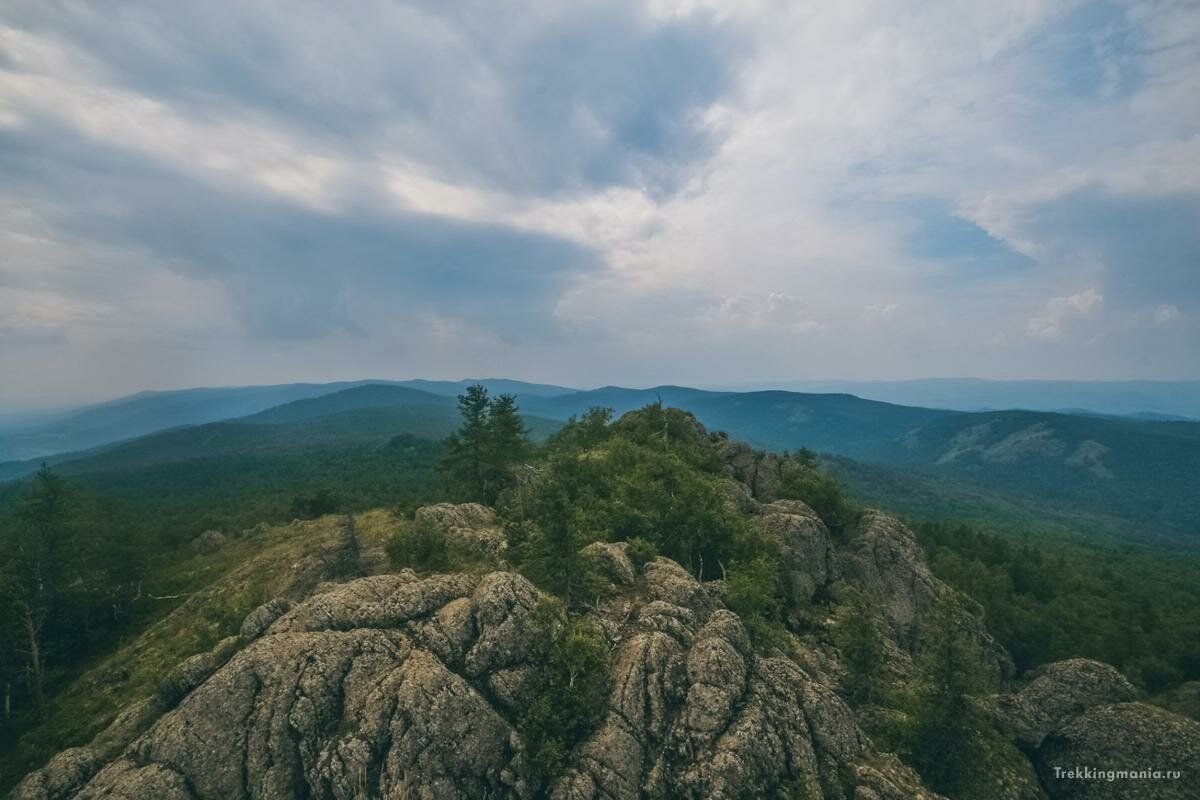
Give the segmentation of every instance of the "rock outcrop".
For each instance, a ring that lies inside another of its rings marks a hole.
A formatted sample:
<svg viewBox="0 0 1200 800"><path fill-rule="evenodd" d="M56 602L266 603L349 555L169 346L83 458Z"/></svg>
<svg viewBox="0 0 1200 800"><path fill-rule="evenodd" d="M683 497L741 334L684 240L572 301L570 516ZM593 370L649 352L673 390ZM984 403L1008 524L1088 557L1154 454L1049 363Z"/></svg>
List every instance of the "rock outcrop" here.
<svg viewBox="0 0 1200 800"><path fill-rule="evenodd" d="M921 633L938 599L954 591L933 575L925 561L924 554L911 531L896 519L876 511L866 511L854 528L850 542L838 555L835 568L841 580L862 591L873 607L879 609L896 652L909 656L916 655L921 645ZM966 607L960 611L958 623L962 634L973 642L981 670L997 686L1003 685L1015 672L1011 657L987 632L978 606L964 596L956 595L957 605ZM900 664L899 672L907 671Z"/></svg>
<svg viewBox="0 0 1200 800"><path fill-rule="evenodd" d="M785 458L777 454L756 450L744 443L731 440L723 440L719 446L719 451L728 473L736 482L742 485L753 499L762 502L769 503L778 498L783 476Z"/></svg>
<svg viewBox="0 0 1200 800"><path fill-rule="evenodd" d="M210 553L220 549L225 544L226 538L220 531L214 530L206 530L191 541L189 545L193 552L200 553Z"/></svg>
<svg viewBox="0 0 1200 800"><path fill-rule="evenodd" d="M1193 800L1198 796L1197 781L1200 776L1200 723L1157 707L1138 702L1097 705L1047 734L1034 758L1042 782L1054 800Z"/></svg>
<svg viewBox="0 0 1200 800"><path fill-rule="evenodd" d="M1053 800L1107 800L1111 798L1196 798L1194 782L1200 771L1200 722L1136 701L1138 690L1112 666L1087 659L1071 659L1044 666L1033 672L1017 692L990 697L984 703L1030 755L1044 789ZM1168 774L1172 769L1182 772L1175 778Z"/></svg>
<svg viewBox="0 0 1200 800"><path fill-rule="evenodd" d="M1020 742L1031 748L1038 748L1046 736L1065 722L1097 705L1130 701L1137 697L1137 691L1121 673L1107 664L1087 659L1071 659L1043 666L1028 676L1027 683L1017 692L992 698L995 712L1014 732Z"/></svg>
<svg viewBox="0 0 1200 800"><path fill-rule="evenodd" d="M848 706L789 659L757 656L739 618L721 606L708 589L674 563L660 557L643 569L644 594L620 597L602 605L599 611L613 643L613 684L606 717L599 729L580 746L575 760L550 795L561 800L650 797L723 798L766 796L785 784L804 797L841 797L840 781L873 752ZM912 771L900 769L904 780L920 785Z"/></svg>
<svg viewBox="0 0 1200 800"><path fill-rule="evenodd" d="M414 523L430 525L442 531L449 542L472 554L496 562L501 560L507 547L506 538L493 510L478 503L465 503L461 504L441 503L417 509L414 519Z"/></svg>
<svg viewBox="0 0 1200 800"><path fill-rule="evenodd" d="M516 720L529 692L523 676L534 667L535 612L543 596L524 577L508 572L420 576L408 571L325 585L300 603L273 602L249 615L240 633L173 672L169 701L156 705L160 717L115 752L81 748L65 752L19 785L17 800L116 798L426 798L535 797ZM765 795L785 785L813 797L847 797L860 784L859 797L932 797L912 771L876 752L841 699L789 659L756 655L739 618L721 605L719 593L662 557L637 570L619 546L602 552L623 585L593 612L612 649L607 716L578 747L548 795L563 800L663 797L730 798Z"/></svg>
<svg viewBox="0 0 1200 800"><path fill-rule="evenodd" d="M761 527L779 542L784 559L784 567L788 582L787 590L793 603L808 604L819 591L828 585L835 577L834 553L828 529L817 514L805 504L790 500L778 500L764 506L758 520Z"/></svg>
<svg viewBox="0 0 1200 800"><path fill-rule="evenodd" d="M91 744L63 751L17 786L12 800L77 800L163 798L170 800L353 800L361 798L615 800L780 797L820 800L938 800L914 771L871 741L859 717L838 695L838 653L829 645L830 603L848 586L867 599L885 640L890 675L909 675L936 605L953 590L932 575L911 532L896 519L871 511L835 538L808 505L772 497L772 465L756 457L734 469L734 477L759 483L753 492L730 479L729 499L779 544L789 604L809 614L794 620L790 654L754 648L742 620L725 605L725 581L703 582L666 557L633 560L626 542L596 542L582 550L606 585L586 612L608 647L607 689L595 728L564 755L566 766L547 783L533 767L521 720L537 693L546 597L524 577L504 568L505 539L493 511L482 506L442 504L417 510L417 522L435 528L490 566L454 574L419 575L410 570L365 576L354 524L349 518L303 557L289 561L276 598L251 611L234 634L171 669L151 696L128 707ZM1139 702L1134 688L1113 667L1076 658L1038 669L1015 691L979 699L1026 751L1004 797L1191 798L1200 768L1200 723ZM957 624L998 689L1008 685L1012 662L985 630L980 612L956 594ZM1181 779L1101 780L1063 777L1078 766L1110 770L1184 770ZM734 460L750 458L730 443Z"/></svg>

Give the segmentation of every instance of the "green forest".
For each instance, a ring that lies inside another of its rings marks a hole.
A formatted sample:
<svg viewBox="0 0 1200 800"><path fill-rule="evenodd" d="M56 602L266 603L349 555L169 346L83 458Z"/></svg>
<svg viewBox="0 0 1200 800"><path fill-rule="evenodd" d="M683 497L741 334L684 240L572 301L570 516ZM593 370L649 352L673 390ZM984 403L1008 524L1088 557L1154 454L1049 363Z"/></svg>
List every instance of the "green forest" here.
<svg viewBox="0 0 1200 800"><path fill-rule="evenodd" d="M498 509L515 567L554 598L543 610L540 637L545 654L539 698L520 720L538 774L554 775L570 750L598 721L604 697L604 641L574 614L605 590L580 550L592 542L627 541L636 561L666 555L700 578L724 580L728 605L744 619L757 649L788 653L788 627L834 613L841 619L837 644L849 664L848 701L903 711L906 722L872 731L915 764L929 784L955 797L982 797L965 767L970 760L1009 759L1013 745L977 715L965 698L986 688L955 640L955 608L940 609L918 680L901 688L880 684L878 636L855 610L862 597L816 597L811 607L789 608L776 545L731 504L719 432L705 432L688 413L655 403L616 419L609 409L590 409L547 436L533 437L514 397L475 386L458 398L458 429L443 439L396 429L374 441L234 452L143 469L67 477L46 466L29 479L0 487L0 618L4 627L0 663L4 715L0 746L0 792L51 751L77 742L36 728L53 713L57 696L88 667L164 615L205 577L175 569L195 554L210 531L232 538L257 525L388 506L408 515L420 505L447 500L481 502ZM1020 672L1065 657L1084 656L1110 662L1151 696L1200 677L1200 564L1195 557L1060 536L1052 528L1023 530L1008 518L989 526L987 507L965 508L960 521L907 514L936 575L982 606L988 629L1011 653ZM835 537L849 536L862 510L861 501L805 450L785 458L780 493L815 508ZM472 568L471 558L417 523L398 530L386 546L393 566L428 571Z"/></svg>

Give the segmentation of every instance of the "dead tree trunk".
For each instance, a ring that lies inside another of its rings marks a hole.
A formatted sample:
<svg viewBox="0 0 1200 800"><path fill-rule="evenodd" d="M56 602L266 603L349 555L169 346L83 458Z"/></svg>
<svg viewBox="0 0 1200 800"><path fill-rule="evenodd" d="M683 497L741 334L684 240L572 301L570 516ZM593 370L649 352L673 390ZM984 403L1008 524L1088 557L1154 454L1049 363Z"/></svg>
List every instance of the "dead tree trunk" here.
<svg viewBox="0 0 1200 800"><path fill-rule="evenodd" d="M36 709L40 718L44 712L44 668L40 651L39 632L40 626L35 623L32 610L26 607L23 616L24 627L28 638L30 666L31 687Z"/></svg>

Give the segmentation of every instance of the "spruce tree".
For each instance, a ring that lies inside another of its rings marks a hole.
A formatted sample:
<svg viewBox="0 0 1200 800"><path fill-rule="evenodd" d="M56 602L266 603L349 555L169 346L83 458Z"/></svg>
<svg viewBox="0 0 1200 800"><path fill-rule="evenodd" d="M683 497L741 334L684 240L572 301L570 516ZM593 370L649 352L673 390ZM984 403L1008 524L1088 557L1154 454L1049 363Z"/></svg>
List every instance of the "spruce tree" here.
<svg viewBox="0 0 1200 800"><path fill-rule="evenodd" d="M68 488L64 480L43 464L25 494L19 499L16 511L18 525L11 540L3 544L11 557L11 569L3 576L4 584L0 589L7 604L11 604L28 657L28 671L31 693L39 716L43 713L45 704L44 691L47 654L45 646L48 630L55 623L66 582L63 569L67 546Z"/></svg>
<svg viewBox="0 0 1200 800"><path fill-rule="evenodd" d="M987 687L978 659L963 623L965 614L951 594L938 599L921 638L921 650L918 662L922 678L914 710L913 764L932 788L953 797L984 797L978 785L992 745L998 736L996 730L978 709L972 698L983 693Z"/></svg>
<svg viewBox="0 0 1200 800"><path fill-rule="evenodd" d="M461 422L460 426L448 439L443 465L454 493L463 499L479 502L485 501L489 439L489 410L490 402L486 388L477 384L467 388L466 392L457 398Z"/></svg>
<svg viewBox="0 0 1200 800"><path fill-rule="evenodd" d="M860 704L877 703L880 699L882 686L883 654L883 642L875 622L870 603L860 590L852 589L838 612L835 640L846 670L843 683L851 701Z"/></svg>
<svg viewBox="0 0 1200 800"><path fill-rule="evenodd" d="M502 394L489 402L486 421L486 436L484 452L484 468L482 493L486 503L494 504L501 493L513 484L512 466L521 462L528 455L530 448L528 432L520 415L515 397L510 394Z"/></svg>

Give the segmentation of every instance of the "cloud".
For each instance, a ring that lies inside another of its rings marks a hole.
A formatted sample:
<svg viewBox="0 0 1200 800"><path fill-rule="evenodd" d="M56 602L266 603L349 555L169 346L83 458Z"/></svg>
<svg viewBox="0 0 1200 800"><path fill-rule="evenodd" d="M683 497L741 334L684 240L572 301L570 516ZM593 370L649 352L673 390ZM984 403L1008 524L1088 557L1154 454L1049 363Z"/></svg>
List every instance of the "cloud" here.
<svg viewBox="0 0 1200 800"><path fill-rule="evenodd" d="M1028 331L1031 336L1044 339L1058 338L1075 320L1092 316L1103 303L1104 297L1093 288L1089 288L1080 292L1067 296L1052 297L1039 314L1029 320Z"/></svg>
<svg viewBox="0 0 1200 800"><path fill-rule="evenodd" d="M162 149L186 156L172 139L242 134L228 165L248 151L261 151L311 181L333 167L327 155L419 164L438 180L524 194L565 193L630 184L665 192L677 181L676 173L714 144L698 117L730 85L740 45L707 14L654 18L634 3L587 2L562 4L384 2L371 0L351 14L323 5L213 3L187 8L152 3L132 4L111 15L85 6L52 9L40 3L18 3L9 14L31 33L10 29L8 50L46 107L71 114L101 136L130 140L133 126L167 128ZM87 84L95 80L104 88L98 95ZM287 152L296 142L304 144L303 153Z"/></svg>
<svg viewBox="0 0 1200 800"><path fill-rule="evenodd" d="M115 9L12 0L0 12L0 319L5 342L0 403L36 403L48 392L81 397L150 386L421 373L457 377L477 369L569 383L662 382L724 383L768 379L979 374L987 376L1177 377L1197 368L1200 222L1200 13L1184 2L911 3L863 0L812 7L766 0L691 0L457 3L364 1L353 12L312 3L126 3Z"/></svg>
<svg viewBox="0 0 1200 800"><path fill-rule="evenodd" d="M783 292L772 291L763 296L740 295L724 298L716 305L705 310L702 316L704 325L711 330L745 332L776 332L794 334L806 334L821 330L824 325L812 318L806 303L798 298Z"/></svg>
<svg viewBox="0 0 1200 800"><path fill-rule="evenodd" d="M897 303L871 303L864 307L863 312L864 319L869 323L879 323L893 318L901 306Z"/></svg>
<svg viewBox="0 0 1200 800"><path fill-rule="evenodd" d="M1160 325L1166 325L1176 321L1180 318L1180 311L1176 306L1169 304L1162 304L1153 310L1153 320Z"/></svg>

